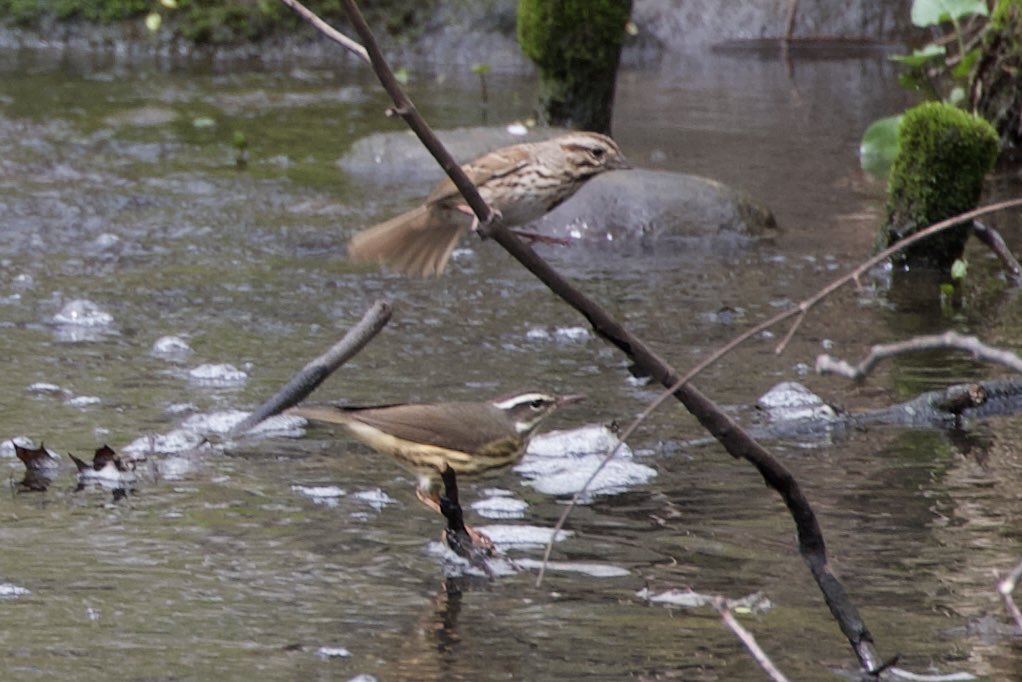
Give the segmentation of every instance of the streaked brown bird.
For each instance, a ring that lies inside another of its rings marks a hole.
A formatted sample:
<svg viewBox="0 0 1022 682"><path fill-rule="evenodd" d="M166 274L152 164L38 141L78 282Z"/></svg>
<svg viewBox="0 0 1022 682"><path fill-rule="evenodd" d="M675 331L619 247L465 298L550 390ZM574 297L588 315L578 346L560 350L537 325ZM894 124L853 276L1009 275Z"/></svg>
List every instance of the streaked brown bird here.
<svg viewBox="0 0 1022 682"><path fill-rule="evenodd" d="M590 132L571 132L542 142L524 143L496 149L461 167L504 225L511 227L524 224L540 217L574 194L587 180L606 171L630 167L617 144L608 136ZM353 261L380 263L405 274L425 277L443 272L457 242L466 229L476 230L478 219L448 177L435 187L422 205L396 217L357 233L348 243L348 254Z"/></svg>
<svg viewBox="0 0 1022 682"><path fill-rule="evenodd" d="M417 496L430 508L439 511L440 472L448 465L458 474L473 475L507 468L517 462L524 453L530 438L541 421L560 407L585 399L582 395L559 396L530 390L480 402L451 402L428 404L397 404L371 407L297 406L285 412L314 421L341 426L353 437L380 452L390 455L406 468L418 476Z"/></svg>

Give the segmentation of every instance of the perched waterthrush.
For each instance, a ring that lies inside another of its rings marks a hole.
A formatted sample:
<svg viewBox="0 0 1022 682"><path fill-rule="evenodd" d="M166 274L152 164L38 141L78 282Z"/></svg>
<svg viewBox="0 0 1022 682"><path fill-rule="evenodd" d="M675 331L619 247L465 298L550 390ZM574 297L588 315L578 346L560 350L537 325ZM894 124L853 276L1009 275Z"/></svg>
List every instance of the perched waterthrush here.
<svg viewBox="0 0 1022 682"><path fill-rule="evenodd" d="M313 421L339 425L355 438L378 451L393 456L398 462L418 476L417 496L434 510L440 511L438 491L441 471L448 465L458 474L472 475L506 468L518 461L525 452L529 439L540 422L560 407L585 399L582 395L558 396L542 392L528 391L479 402L453 402L426 404L397 404L371 407L299 406L287 410L287 414L297 415Z"/></svg>

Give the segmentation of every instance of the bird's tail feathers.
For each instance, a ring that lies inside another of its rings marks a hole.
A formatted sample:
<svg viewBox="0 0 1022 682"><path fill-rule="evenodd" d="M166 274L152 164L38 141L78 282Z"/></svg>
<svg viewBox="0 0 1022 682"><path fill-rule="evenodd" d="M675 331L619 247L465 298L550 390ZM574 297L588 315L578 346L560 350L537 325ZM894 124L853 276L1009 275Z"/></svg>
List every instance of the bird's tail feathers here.
<svg viewBox="0 0 1022 682"><path fill-rule="evenodd" d="M444 221L446 211L424 205L357 233L348 242L349 257L356 262L380 263L405 274L426 277L443 272L464 228L457 219Z"/></svg>

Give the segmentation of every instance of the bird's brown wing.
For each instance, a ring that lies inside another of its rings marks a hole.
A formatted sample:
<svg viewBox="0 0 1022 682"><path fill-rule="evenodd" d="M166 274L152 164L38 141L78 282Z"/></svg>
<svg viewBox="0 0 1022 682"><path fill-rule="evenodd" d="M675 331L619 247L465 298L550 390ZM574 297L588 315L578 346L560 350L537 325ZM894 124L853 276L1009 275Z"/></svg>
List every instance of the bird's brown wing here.
<svg viewBox="0 0 1022 682"><path fill-rule="evenodd" d="M450 403L441 405L427 404L411 404L376 407L303 406L290 409L288 413L316 421L340 424L357 421L401 439L448 449L476 452L488 444L513 434L512 429L502 412L484 403Z"/></svg>
<svg viewBox="0 0 1022 682"><path fill-rule="evenodd" d="M460 167L477 188L482 187L492 180L498 178L503 177L520 169L531 159L530 145L517 145L498 149ZM460 193L450 178L446 177L433 188L426 202L430 204L447 203L460 197Z"/></svg>
<svg viewBox="0 0 1022 682"><path fill-rule="evenodd" d="M349 257L356 262L382 263L403 273L425 277L443 271L458 240L467 223L467 219L439 206L424 205L355 234L348 242Z"/></svg>

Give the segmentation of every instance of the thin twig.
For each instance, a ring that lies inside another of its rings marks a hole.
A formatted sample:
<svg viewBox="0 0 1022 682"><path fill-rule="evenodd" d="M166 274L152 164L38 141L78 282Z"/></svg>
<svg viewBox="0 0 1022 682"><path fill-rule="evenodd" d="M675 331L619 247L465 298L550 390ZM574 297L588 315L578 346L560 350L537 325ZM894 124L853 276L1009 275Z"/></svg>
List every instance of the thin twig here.
<svg viewBox="0 0 1022 682"><path fill-rule="evenodd" d="M970 353L979 360L1003 365L1022 374L1022 358L1012 352L989 346L974 336L962 335L952 330L942 334L919 336L895 343L874 345L867 356L857 365L852 366L849 362L824 354L817 356L816 369L819 374L836 374L858 382L866 378L881 361L900 354L925 350L946 349L955 349Z"/></svg>
<svg viewBox="0 0 1022 682"><path fill-rule="evenodd" d="M279 390L230 431L230 437L235 437L244 433L260 422L296 404L305 398L331 374L361 350L388 322L392 313L390 303L381 300L373 304L366 312L361 320L346 333L344 337L326 352L308 363L300 370Z"/></svg>
<svg viewBox="0 0 1022 682"><path fill-rule="evenodd" d="M1001 235L998 230L980 221L973 221L973 233L995 253L1001 261L1010 282L1015 285L1022 283L1022 268Z"/></svg>
<svg viewBox="0 0 1022 682"><path fill-rule="evenodd" d="M357 56L366 63L371 63L369 55L363 46L335 29L310 10L295 0L281 0L281 2L290 8L322 34L337 43Z"/></svg>
<svg viewBox="0 0 1022 682"><path fill-rule="evenodd" d="M746 648L755 661L774 682L788 682L788 678L777 668L756 641L754 636L739 623L728 607L726 600L721 597L716 597L712 602L724 622L738 638Z"/></svg>

